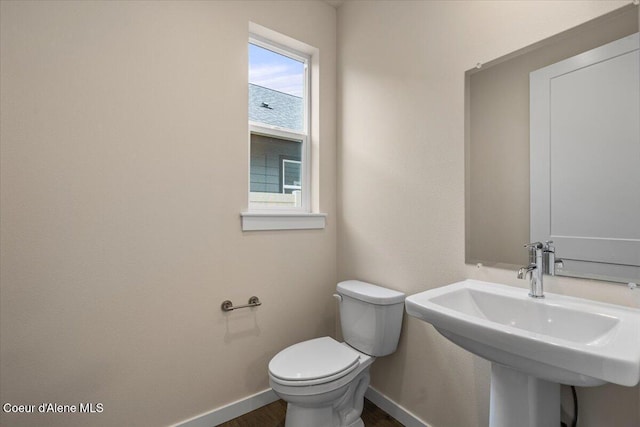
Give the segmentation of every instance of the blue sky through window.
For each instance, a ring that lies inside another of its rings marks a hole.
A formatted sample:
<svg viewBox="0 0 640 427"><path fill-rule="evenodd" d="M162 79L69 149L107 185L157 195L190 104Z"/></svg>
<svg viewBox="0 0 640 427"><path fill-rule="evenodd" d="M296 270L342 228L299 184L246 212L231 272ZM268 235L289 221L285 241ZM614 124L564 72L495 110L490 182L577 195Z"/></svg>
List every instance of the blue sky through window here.
<svg viewBox="0 0 640 427"><path fill-rule="evenodd" d="M303 97L304 79L304 63L249 43L249 83L286 93L299 97Z"/></svg>

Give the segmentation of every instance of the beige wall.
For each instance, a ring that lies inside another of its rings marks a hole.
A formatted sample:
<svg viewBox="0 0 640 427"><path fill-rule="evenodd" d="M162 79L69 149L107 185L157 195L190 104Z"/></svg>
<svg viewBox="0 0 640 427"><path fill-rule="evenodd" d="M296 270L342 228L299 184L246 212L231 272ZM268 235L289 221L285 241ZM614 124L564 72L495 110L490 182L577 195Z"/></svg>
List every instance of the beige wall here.
<svg viewBox="0 0 640 427"><path fill-rule="evenodd" d="M338 278L360 278L401 290L409 294L469 277L525 286L512 271L467 266L464 262L464 72L479 62L484 63L630 3L626 1L514 1L422 2L346 1L339 10L338 17L338 146L339 182ZM480 427L488 424L489 363L446 341L429 324L407 317L398 353L376 361L372 369L372 385L434 427ZM621 426L628 427L640 425L640 389L611 386L578 390L581 401L581 427ZM640 307L640 297L620 285L563 278L546 281L548 291Z"/></svg>
<svg viewBox="0 0 640 427"><path fill-rule="evenodd" d="M0 425L104 426L156 426L174 423L268 388L267 363L277 351L299 340L333 333L335 326L332 294L336 280L335 76L336 10L323 2L2 2L1 11L1 288L0 401L19 404L101 402L105 411L99 415L0 415ZM319 166L320 210L329 214L326 230L241 233L239 213L247 207L248 169L247 106L247 44L249 20L318 47L320 54ZM258 295L264 304L258 309L223 315L219 307L225 298L241 305L252 295Z"/></svg>

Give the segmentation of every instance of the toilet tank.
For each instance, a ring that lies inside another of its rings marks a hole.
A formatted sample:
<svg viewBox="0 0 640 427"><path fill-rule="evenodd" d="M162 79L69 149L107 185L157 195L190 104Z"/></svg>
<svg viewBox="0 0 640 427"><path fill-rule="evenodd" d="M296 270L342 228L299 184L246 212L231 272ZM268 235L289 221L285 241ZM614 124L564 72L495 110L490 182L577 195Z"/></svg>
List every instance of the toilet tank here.
<svg viewBox="0 0 640 427"><path fill-rule="evenodd" d="M384 356L395 352L399 339L404 309L405 294L400 292L357 280L341 281L337 286L337 292L341 297L340 306L340 312L342 332L345 342L359 351L372 356Z"/></svg>

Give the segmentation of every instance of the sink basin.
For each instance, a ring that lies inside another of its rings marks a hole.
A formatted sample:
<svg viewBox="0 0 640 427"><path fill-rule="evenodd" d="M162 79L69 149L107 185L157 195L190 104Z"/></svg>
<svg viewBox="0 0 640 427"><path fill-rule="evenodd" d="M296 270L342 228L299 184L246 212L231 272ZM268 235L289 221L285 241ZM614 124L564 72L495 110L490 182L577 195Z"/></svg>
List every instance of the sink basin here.
<svg viewBox="0 0 640 427"><path fill-rule="evenodd" d="M409 296L405 303L408 314L430 323L443 335L455 343L473 353L492 361L548 381L580 386L595 386L609 382L626 386L634 386L640 381L640 310L548 293L541 299L529 298L527 290L498 284L473 280L466 280L461 282Z"/></svg>

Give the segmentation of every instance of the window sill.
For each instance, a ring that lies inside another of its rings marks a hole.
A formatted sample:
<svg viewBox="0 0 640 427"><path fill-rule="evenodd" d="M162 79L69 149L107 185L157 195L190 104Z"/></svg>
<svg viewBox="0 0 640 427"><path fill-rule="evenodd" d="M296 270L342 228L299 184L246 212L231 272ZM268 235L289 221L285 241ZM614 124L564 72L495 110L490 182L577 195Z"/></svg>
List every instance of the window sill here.
<svg viewBox="0 0 640 427"><path fill-rule="evenodd" d="M326 225L326 214L322 213L290 213L262 212L258 213L254 212L241 212L242 228L243 231L280 230L320 229L324 229Z"/></svg>

